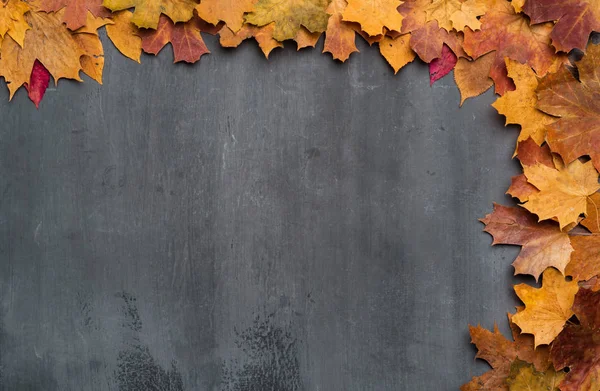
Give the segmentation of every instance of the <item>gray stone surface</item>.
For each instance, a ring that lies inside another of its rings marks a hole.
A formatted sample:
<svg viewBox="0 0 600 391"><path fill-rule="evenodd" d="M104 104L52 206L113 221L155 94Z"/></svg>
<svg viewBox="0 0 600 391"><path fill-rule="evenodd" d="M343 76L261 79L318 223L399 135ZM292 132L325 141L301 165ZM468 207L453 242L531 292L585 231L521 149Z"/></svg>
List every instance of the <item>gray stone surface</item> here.
<svg viewBox="0 0 600 391"><path fill-rule="evenodd" d="M203 57L199 66L173 65L169 48L155 58L145 55L142 66L127 60L107 43L104 85L60 81L58 89L49 89L38 112L22 91L8 104L6 88L1 88L0 173L0 354L2 390L60 391L101 390L143 391L222 390L230 391L453 390L486 368L475 361L468 334L468 323L492 327L497 320L506 332L505 315L515 304L511 263L518 248L494 247L477 220L491 210L493 201L509 203L504 193L518 167L510 160L516 136L490 106L491 92L458 108L459 95L450 75L430 88L425 64L412 64L395 76L375 49L360 43L361 52L342 65L312 49L296 53L292 44L266 61L253 42L234 50L221 49L208 38L213 55Z"/></svg>

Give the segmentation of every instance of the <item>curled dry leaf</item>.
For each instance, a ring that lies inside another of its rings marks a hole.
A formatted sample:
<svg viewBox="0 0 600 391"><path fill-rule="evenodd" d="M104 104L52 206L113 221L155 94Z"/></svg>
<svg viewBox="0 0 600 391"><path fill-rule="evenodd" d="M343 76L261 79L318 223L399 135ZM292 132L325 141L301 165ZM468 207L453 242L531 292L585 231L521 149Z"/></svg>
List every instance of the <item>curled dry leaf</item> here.
<svg viewBox="0 0 600 391"><path fill-rule="evenodd" d="M279 41L295 38L301 26L305 27L311 32L322 32L326 30L329 16L326 12L329 0L258 0L255 4L252 12L246 14L245 21L250 24L260 27L274 23L273 38Z"/></svg>
<svg viewBox="0 0 600 391"><path fill-rule="evenodd" d="M577 281L566 281L564 276L554 268L547 268L542 275L542 288L535 288L525 284L515 285L515 292L525 305L525 309L512 316L514 323L518 325L523 333L534 334L535 345L550 344L562 330L566 322L573 314L572 307L576 293L579 289Z"/></svg>
<svg viewBox="0 0 600 391"><path fill-rule="evenodd" d="M555 267L563 273L573 251L567 234L561 231L557 224L553 222L546 222L538 223L534 215L519 207L510 207L494 204L494 211L481 220L485 225L485 231L491 234L493 238L492 245L501 244L519 245L523 247L520 253L513 263L515 274L529 274L538 279L541 273L549 267Z"/></svg>

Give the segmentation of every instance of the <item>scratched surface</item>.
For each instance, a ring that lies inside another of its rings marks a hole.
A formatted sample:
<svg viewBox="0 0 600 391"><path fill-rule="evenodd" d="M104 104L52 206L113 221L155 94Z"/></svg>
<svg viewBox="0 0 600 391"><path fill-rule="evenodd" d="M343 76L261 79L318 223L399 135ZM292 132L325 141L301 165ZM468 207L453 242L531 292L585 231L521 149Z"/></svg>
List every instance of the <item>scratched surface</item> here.
<svg viewBox="0 0 600 391"><path fill-rule="evenodd" d="M235 51L220 49L209 39L213 55L203 57L198 66L174 65L168 49L157 58L146 56L141 66L123 58L107 43L104 84L60 82L59 90L49 90L38 112L21 90L9 105L5 88L1 88L0 173L0 381L2 390L60 391L103 390L138 391L454 390L486 367L474 362L467 324L502 325L515 302L510 287L515 248L492 247L478 220L491 210L493 201L509 203L504 193L517 166L510 160L516 135L491 108L491 92L458 108L459 96L450 76L429 88L426 65L413 64L395 76L375 50L360 44L361 53L342 65L312 50L296 53L292 47L273 53L269 63L250 41Z"/></svg>

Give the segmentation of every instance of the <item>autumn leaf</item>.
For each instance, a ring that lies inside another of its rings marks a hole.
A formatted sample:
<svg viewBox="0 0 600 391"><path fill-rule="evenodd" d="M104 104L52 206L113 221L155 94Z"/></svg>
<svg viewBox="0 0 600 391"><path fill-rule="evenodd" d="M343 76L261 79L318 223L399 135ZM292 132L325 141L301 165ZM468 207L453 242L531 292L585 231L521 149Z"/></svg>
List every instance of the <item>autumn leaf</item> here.
<svg viewBox="0 0 600 391"><path fill-rule="evenodd" d="M498 112L506 117L506 125L511 124L518 124L522 127L517 141L525 140L531 137L539 146L544 142L546 133L546 125L552 122L556 119L542 112L536 108L537 100L536 89L538 85L538 80L535 73L529 65L525 65L513 60L506 58L506 66L508 71L508 75L514 82L516 90L506 92L503 96L498 98L492 105Z"/></svg>
<svg viewBox="0 0 600 391"><path fill-rule="evenodd" d="M394 71L396 73L403 67L414 60L415 54L410 47L409 38L410 40L410 35L401 35L395 38L385 36L379 43L380 52Z"/></svg>
<svg viewBox="0 0 600 391"><path fill-rule="evenodd" d="M539 164L524 167L524 173L530 183L540 190L538 193L532 194L523 206L543 220L557 218L561 229L569 224L578 222L579 215L586 213L588 196L596 192L600 187L598 183L598 174L590 162L584 163L576 160L561 169L555 169Z"/></svg>
<svg viewBox="0 0 600 391"><path fill-rule="evenodd" d="M268 58L272 50L279 47L283 47L283 44L273 38L273 32L275 27L274 23L263 27L258 27L250 25L245 25L236 33L235 33L225 25L219 32L221 46L226 47L236 47L246 39L253 38L257 41L266 58Z"/></svg>
<svg viewBox="0 0 600 391"><path fill-rule="evenodd" d="M529 335L520 334L520 330L512 321L509 314L509 323L512 331L513 341L507 339L501 334L495 325L493 333L479 326L475 327L469 326L472 343L475 344L478 350L476 357L486 361L493 369L481 376L473 377L471 381L460 388L461 391L508 390L508 386L506 380L510 373L511 366L514 360L518 358L534 365L535 368L540 371L545 371L549 365L547 348L542 346L534 350L534 343L533 338Z"/></svg>
<svg viewBox="0 0 600 391"><path fill-rule="evenodd" d="M485 226L485 231L492 235L493 239L492 245L503 244L518 245L522 246L521 252L512 264L515 269L515 274L529 274L538 279L540 274L549 267L555 267L563 273L569 261L572 248L567 234L561 231L557 224L553 222L546 222L538 223L534 215L519 207L507 207L494 203L494 212L481 219Z"/></svg>
<svg viewBox="0 0 600 391"><path fill-rule="evenodd" d="M46 68L36 59L31 74L29 83L25 83L25 88L27 89L28 95L31 101L35 104L36 108L38 108L48 86L50 78L50 74Z"/></svg>
<svg viewBox="0 0 600 391"><path fill-rule="evenodd" d="M112 19L114 24L107 25L106 28L107 34L109 38L121 53L127 57L139 63L142 49L142 40L139 35L140 31L131 20L132 14L130 11L126 10L114 13Z"/></svg>
<svg viewBox="0 0 600 391"><path fill-rule="evenodd" d="M464 50L475 59L490 52L494 52L495 59L490 71L490 77L494 80L496 91L501 95L514 89L513 83L508 77L505 62L505 57L530 66L540 76L545 75L555 61L555 53L550 44L549 34L552 28L551 24L543 24L531 26L527 18L515 12L510 2L501 0L481 18L481 30L475 31L465 30L464 45Z"/></svg>
<svg viewBox="0 0 600 391"><path fill-rule="evenodd" d="M574 250L566 270L565 274L571 276L577 281L586 281L596 276L600 275L600 235L593 234L591 235L574 235L570 238L572 246Z"/></svg>
<svg viewBox="0 0 600 391"><path fill-rule="evenodd" d="M563 67L559 72L549 75L542 79L538 88L538 108L546 113L559 118L547 127L547 140L553 151L561 155L565 162L569 163L581 156L588 155L592 158L595 167L600 170L600 100L598 96L600 92L600 46L591 45L583 59L576 63L580 80L575 79L569 71Z"/></svg>
<svg viewBox="0 0 600 391"><path fill-rule="evenodd" d="M568 367L570 369L560 386L561 391L596 391L600 389L600 305L600 292L593 292L587 289L580 289L575 298L573 306L573 311L579 320L579 324L568 324L558 336L552 345L551 352L551 359L554 366L558 371Z"/></svg>
<svg viewBox="0 0 600 391"><path fill-rule="evenodd" d="M311 47L315 47L322 33L318 32L314 33L309 32L305 27L301 27L298 31L294 40L296 42L298 51L302 49Z"/></svg>
<svg viewBox="0 0 600 391"><path fill-rule="evenodd" d="M454 29L458 31L464 31L467 26L473 31L480 29L481 24L479 17L485 14L489 8L490 2L487 0L466 0L461 3L460 8L450 15L450 21Z"/></svg>
<svg viewBox="0 0 600 391"><path fill-rule="evenodd" d="M552 368L548 368L545 372L538 372L533 365L521 360L517 359L511 364L510 373L506 380L510 391L559 391L558 387L565 375L564 371L555 372Z"/></svg>
<svg viewBox="0 0 600 391"><path fill-rule="evenodd" d="M535 345L550 344L562 330L565 323L574 313L571 309L576 294L579 288L576 281L566 281L563 275L555 269L549 268L543 272L542 288L535 288L525 284L515 285L515 292L525 305L525 309L513 316L513 321L521 328L522 332L534 335Z"/></svg>
<svg viewBox="0 0 600 391"><path fill-rule="evenodd" d="M283 41L287 39L293 39L302 25L312 32L322 32L326 30L329 16L326 12L329 0L259 0L255 3L254 10L246 15L245 20L247 23L261 27L274 23L273 38L279 41Z"/></svg>
<svg viewBox="0 0 600 391"><path fill-rule="evenodd" d="M454 79L460 92L461 98L460 105L461 107L465 100L480 95L489 89L493 85L493 81L489 76L490 69L494 60L493 52L480 57L475 60L470 60L466 58L459 58L454 70Z"/></svg>
<svg viewBox="0 0 600 391"><path fill-rule="evenodd" d="M76 30L82 27L86 24L87 14L89 12L97 18L105 18L110 16L110 12L102 4L102 0L42 0L39 2L41 11L50 12L56 12L64 8L63 21L70 30Z"/></svg>
<svg viewBox="0 0 600 391"><path fill-rule="evenodd" d="M581 222L582 225L587 228L590 232L595 233L600 233L600 193L595 193L587 198L587 216Z"/></svg>
<svg viewBox="0 0 600 391"><path fill-rule="evenodd" d="M4 77L7 82L11 98L22 85L29 82L34 63L37 59L50 73L56 82L63 77L81 81L79 74L82 70L86 73L91 72L90 76L98 80L98 73L99 67L95 64L103 64L102 51L102 45L97 35L89 33L72 33L62 23L62 10L55 13L33 12L26 14L26 18L31 28L26 31L23 48L11 38L7 37L2 41L0 63L0 76Z"/></svg>
<svg viewBox="0 0 600 391"><path fill-rule="evenodd" d="M400 31L402 24L403 17L397 10L398 6L402 3L400 0L348 0L348 4L343 13L343 20L353 22L359 23L363 31L371 36L376 36L384 33L384 29L396 31Z"/></svg>
<svg viewBox="0 0 600 391"><path fill-rule="evenodd" d="M455 66L457 62L457 57L451 50L447 45L443 45L442 54L440 58L433 59L429 64L430 86L436 81L442 78L448 74Z"/></svg>
<svg viewBox="0 0 600 391"><path fill-rule="evenodd" d="M325 34L325 40L323 52L328 52L332 54L333 58L345 62L353 52L358 52L355 42L355 31L349 23L342 20L342 14L347 5L346 0L332 0L329 5L326 11L330 16Z"/></svg>
<svg viewBox="0 0 600 391"><path fill-rule="evenodd" d="M432 0L430 4L425 8L427 22L432 21L437 21L439 27L444 29L448 31L452 30L453 26L451 18L455 13L460 11L462 5L460 0Z"/></svg>
<svg viewBox="0 0 600 391"><path fill-rule="evenodd" d="M519 160L522 166L532 166L538 164L540 164L550 168L556 168L551 150L547 144L540 145L531 137L518 141L515 155Z"/></svg>
<svg viewBox="0 0 600 391"><path fill-rule="evenodd" d="M586 0L526 0L523 10L531 19L531 23L556 22L551 35L552 43L557 51L568 52L575 48L585 50L590 34L594 31L600 31L600 1L596 0L584 1Z"/></svg>
<svg viewBox="0 0 600 391"><path fill-rule="evenodd" d="M199 17L209 23L216 25L222 20L229 28L233 32L238 32L242 27L244 20L244 14L253 10L254 3L258 0L203 0L196 6L196 10Z"/></svg>
<svg viewBox="0 0 600 391"><path fill-rule="evenodd" d="M22 47L25 36L25 32L29 29L29 25L25 18L25 14L29 12L30 10L28 3L20 0L8 0L0 3L0 37L4 38L7 34L9 36Z"/></svg>
<svg viewBox="0 0 600 391"><path fill-rule="evenodd" d="M117 11L134 8L133 15L131 20L137 27L144 28L157 29L161 13L167 16L175 23L189 21L193 16L194 9L197 4L195 0L104 0L103 5L113 11Z"/></svg>
<svg viewBox="0 0 600 391"><path fill-rule="evenodd" d="M147 53L158 54L165 45L170 42L172 46L174 54L174 62L185 61L183 62L193 63L199 60L202 55L209 53L200 33L200 20L195 18L185 23L178 23L174 24L170 19L162 15L156 30L141 29L138 34L141 38L142 49Z"/></svg>

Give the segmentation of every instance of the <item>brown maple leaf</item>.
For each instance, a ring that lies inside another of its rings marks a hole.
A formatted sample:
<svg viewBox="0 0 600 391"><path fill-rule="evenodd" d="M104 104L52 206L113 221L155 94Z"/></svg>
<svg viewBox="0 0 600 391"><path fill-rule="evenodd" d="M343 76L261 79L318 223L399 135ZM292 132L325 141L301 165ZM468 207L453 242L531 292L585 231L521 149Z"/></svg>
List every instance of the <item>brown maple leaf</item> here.
<svg viewBox="0 0 600 391"><path fill-rule="evenodd" d="M600 31L600 0L526 0L523 10L531 19L531 23L556 22L551 35L553 46L559 51L568 52L575 48L585 50L590 35L592 31Z"/></svg>
<svg viewBox="0 0 600 391"><path fill-rule="evenodd" d="M113 11L117 11L134 8L133 15L131 20L137 27L144 28L157 29L161 13L167 16L175 23L189 21L193 16L194 9L197 4L195 0L104 0L103 5Z"/></svg>
<svg viewBox="0 0 600 391"><path fill-rule="evenodd" d="M577 160L566 166L556 169L540 164L529 166L524 166L524 173L529 183L541 191L530 195L527 201L523 206L543 220L554 218L558 220L561 229L573 223L578 223L579 215L586 214L588 196L596 192L600 187L598 183L598 174L590 162L584 163Z"/></svg>
<svg viewBox="0 0 600 391"><path fill-rule="evenodd" d="M481 376L473 377L471 381L460 388L461 391L481 391L485 390L492 391L508 390L508 386L505 381L510 373L511 364L518 358L532 364L539 371L544 371L549 367L548 350L545 346L534 349L534 339L529 335L520 334L520 330L512 321L511 315L509 315L509 323L511 328L514 341L507 340L499 331L495 324L493 333L479 326L475 327L469 326L472 342L477 347L478 351L476 358L484 360L493 368Z"/></svg>
<svg viewBox="0 0 600 391"><path fill-rule="evenodd" d="M174 62L185 61L183 62L193 63L199 60L202 55L210 53L204 42L200 33L202 25L202 21L196 18L184 23L173 23L166 15L161 15L157 30L141 29L138 34L142 40L142 48L144 52L157 55L167 43L171 43L174 55Z"/></svg>
<svg viewBox="0 0 600 391"><path fill-rule="evenodd" d="M569 261L572 248L567 234L561 231L557 224L553 222L544 222L538 223L534 215L519 207L507 207L494 203L494 212L480 220L486 225L484 231L490 233L494 239L492 245L501 244L519 245L523 247L520 253L513 263L515 274L529 274L538 279L540 274L549 267L555 267L563 273Z"/></svg>
<svg viewBox="0 0 600 391"><path fill-rule="evenodd" d="M566 268L565 274L571 276L577 281L586 281L596 276L600 275L600 235L596 234L590 235L572 235L570 238L572 246L574 250L569 263Z"/></svg>
<svg viewBox="0 0 600 391"><path fill-rule="evenodd" d="M579 81L564 67L557 73L547 75L540 83L537 90L538 94L537 108L560 119L547 126L547 140L552 150L562 156L567 164L581 156L588 155L592 158L595 168L600 169L600 100L598 96L600 92L600 46L591 45L588 49L587 53L582 60L576 63L579 76Z"/></svg>
<svg viewBox="0 0 600 391"><path fill-rule="evenodd" d="M525 284L515 285L515 291L517 295L525 304L525 309L512 316L514 323L518 325L523 333L534 334L535 345L550 344L562 330L566 322L573 314L572 307L575 295L579 289L577 281L567 281L560 272L553 268L547 268L542 275L542 288L535 288Z"/></svg>
<svg viewBox="0 0 600 391"><path fill-rule="evenodd" d="M587 216L581 222L582 225L587 228L590 232L595 233L600 233L600 193L595 193L588 197L587 202Z"/></svg>
<svg viewBox="0 0 600 391"><path fill-rule="evenodd" d="M274 23L273 38L279 41L295 38L301 26L305 27L311 32L322 32L326 30L329 16L326 12L329 0L258 0L255 4L252 12L246 14L245 19L246 23L261 27Z"/></svg>
<svg viewBox="0 0 600 391"><path fill-rule="evenodd" d="M283 47L283 44L273 38L273 32L275 28L275 24L273 23L266 26L258 27L246 24L236 33L235 33L225 25L219 32L221 46L226 47L238 47L245 39L254 38L257 42L267 59L272 50L279 47Z"/></svg>
<svg viewBox="0 0 600 391"><path fill-rule="evenodd" d="M490 77L494 80L496 92L501 95L514 89L512 81L508 78L505 62L505 56L522 64L528 64L537 74L542 76L546 74L555 62L555 53L550 43L549 35L552 28L551 24L542 24L530 26L528 19L522 15L515 12L509 1L500 0L481 19L481 29L477 31L466 30L463 47L470 56L476 59L483 55L493 51L495 55L495 60L490 71Z"/></svg>
<svg viewBox="0 0 600 391"><path fill-rule="evenodd" d="M64 9L63 21L70 30L76 30L82 27L86 24L87 15L88 11L98 18L105 18L110 16L110 11L102 5L102 0L40 0L40 10L47 12L55 12L59 10Z"/></svg>
<svg viewBox="0 0 600 391"><path fill-rule="evenodd" d="M331 15L329 19L325 35L325 40L323 52L328 52L332 54L333 58L345 62L353 52L358 52L355 42L355 30L351 24L342 20L342 14L347 5L346 0L332 0L327 9L327 13Z"/></svg>
<svg viewBox="0 0 600 391"><path fill-rule="evenodd" d="M577 294L572 308L580 323L567 325L554 341L551 348L551 359L554 367L558 370L569 368L568 372L560 386L560 391L596 391L600 389L600 305L600 292L596 292L586 289L580 289Z"/></svg>

